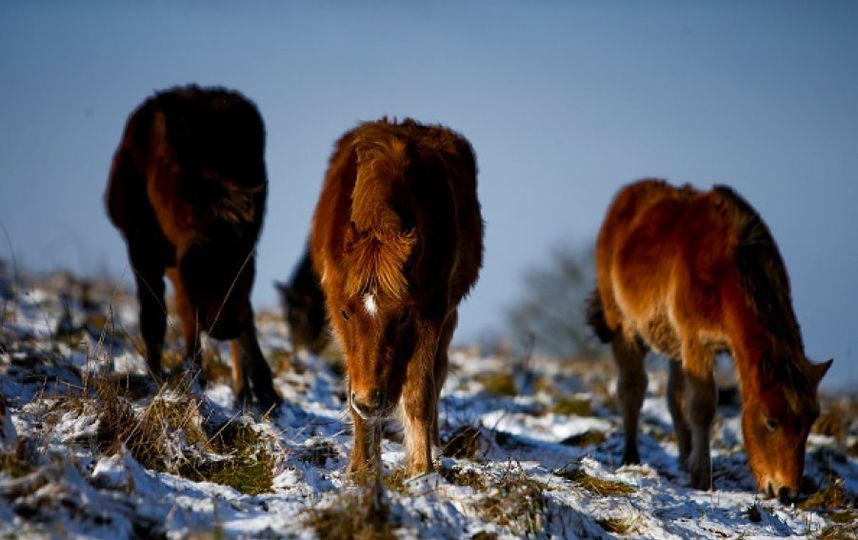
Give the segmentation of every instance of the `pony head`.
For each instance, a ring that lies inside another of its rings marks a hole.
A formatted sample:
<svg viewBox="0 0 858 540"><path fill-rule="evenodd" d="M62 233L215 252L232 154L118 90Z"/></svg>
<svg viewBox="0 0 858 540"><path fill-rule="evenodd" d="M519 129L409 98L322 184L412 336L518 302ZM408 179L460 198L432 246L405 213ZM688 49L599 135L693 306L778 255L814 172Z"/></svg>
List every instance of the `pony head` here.
<svg viewBox="0 0 858 540"><path fill-rule="evenodd" d="M408 284L402 269L410 255L416 240L416 232L372 231L358 232L353 223L346 233L345 252L345 263L350 270L339 298L329 300L329 310L333 329L339 334L346 358L348 379L348 396L350 408L364 420L371 420L388 416L397 404L406 375L407 362L415 349L416 335L413 300L408 293Z"/></svg>
<svg viewBox="0 0 858 540"><path fill-rule="evenodd" d="M832 364L832 360L815 365L802 357L800 363L783 360L774 361L771 352L763 355L758 369L756 390L745 391L743 397L742 428L749 464L757 480L759 488L771 497L777 496L782 502L793 502L798 496L802 479L806 441L812 425L819 414L817 391L818 384Z"/></svg>

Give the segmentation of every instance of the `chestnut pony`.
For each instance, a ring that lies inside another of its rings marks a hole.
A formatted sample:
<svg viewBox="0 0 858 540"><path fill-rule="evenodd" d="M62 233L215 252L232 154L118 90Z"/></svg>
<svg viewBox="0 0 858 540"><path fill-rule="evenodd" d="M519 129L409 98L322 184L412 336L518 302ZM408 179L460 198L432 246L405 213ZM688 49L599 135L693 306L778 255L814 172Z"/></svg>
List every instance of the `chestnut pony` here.
<svg viewBox="0 0 858 540"><path fill-rule="evenodd" d="M325 300L318 276L313 266L309 245L306 249L288 283L275 283L280 295L285 320L289 328L290 338L295 350L305 349L315 354L319 354L328 345L330 334L326 319Z"/></svg>
<svg viewBox="0 0 858 540"><path fill-rule="evenodd" d="M408 452L406 472L411 476L433 470L431 444L439 444L438 399L447 373L447 349L456 325L458 304L476 282L482 261L482 221L476 190L476 161L470 145L463 137L442 126L423 125L407 118L400 123L383 120L361 124L337 142L313 219L310 243L314 264L321 279L331 323L347 360L348 401L354 422L354 444L348 471L352 473L380 471L381 423L400 403Z"/></svg>
<svg viewBox="0 0 858 540"><path fill-rule="evenodd" d="M162 376L161 359L166 322L164 274L169 275L175 290L177 307L183 324L187 361L192 369L200 373L199 334L203 330L216 339L232 339L234 391L239 399L247 398L249 384L263 409L276 405L280 400L273 387L271 372L258 346L250 295L255 275L255 245L260 231L265 207L267 180L263 157L265 128L254 105L237 93L219 89L203 89L192 86L163 91L146 100L131 114L114 158L105 198L109 216L124 237L135 276L140 307L140 321L149 369L158 380Z"/></svg>
<svg viewBox="0 0 858 540"><path fill-rule="evenodd" d="M800 330L792 306L789 279L774 239L756 211L730 187L718 186L704 193L687 186L676 188L659 180L643 180L623 188L612 203L599 233L596 250L597 287L588 309L590 323L604 343L610 342L619 371L618 392L625 433L624 463L638 463L637 424L647 384L643 360L648 347L670 358L667 400L677 434L681 466L688 468L693 488L711 489L710 430L718 397L713 376L715 356L730 351L737 367L743 399L742 428L750 466L761 490L784 501L794 500L800 490L807 434L819 411L816 388L832 362L813 364L806 358Z"/></svg>

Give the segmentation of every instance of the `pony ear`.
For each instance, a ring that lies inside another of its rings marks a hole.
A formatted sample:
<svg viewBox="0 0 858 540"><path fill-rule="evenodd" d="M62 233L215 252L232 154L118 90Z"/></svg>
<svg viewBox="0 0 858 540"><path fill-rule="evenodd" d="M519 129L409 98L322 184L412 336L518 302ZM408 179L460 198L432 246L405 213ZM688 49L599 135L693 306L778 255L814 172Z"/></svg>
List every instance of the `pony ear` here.
<svg viewBox="0 0 858 540"><path fill-rule="evenodd" d="M827 361L812 365L813 375L817 384L818 384L825 375L831 366L833 362L833 358Z"/></svg>
<svg viewBox="0 0 858 540"><path fill-rule="evenodd" d="M356 225L354 221L350 221L349 225L345 232L344 242L343 245L344 252L349 253L347 252L351 251L354 245L360 238L360 234L357 230Z"/></svg>

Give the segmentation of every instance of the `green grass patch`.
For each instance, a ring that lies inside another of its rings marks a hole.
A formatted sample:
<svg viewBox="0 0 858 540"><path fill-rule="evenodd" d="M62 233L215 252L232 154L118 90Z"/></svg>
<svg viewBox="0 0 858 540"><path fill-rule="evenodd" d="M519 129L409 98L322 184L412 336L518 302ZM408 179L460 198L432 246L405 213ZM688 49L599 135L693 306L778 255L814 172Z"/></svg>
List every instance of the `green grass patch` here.
<svg viewBox="0 0 858 540"><path fill-rule="evenodd" d="M581 398L573 397L571 398L563 398L556 401L550 409L553 413L561 415L578 416L592 416L592 408L590 398Z"/></svg>
<svg viewBox="0 0 858 540"><path fill-rule="evenodd" d="M582 487L588 491L599 496L622 495L626 495L634 493L637 489L632 486L623 482L601 479L589 474L581 468L576 467L559 470L554 473Z"/></svg>
<svg viewBox="0 0 858 540"><path fill-rule="evenodd" d="M508 373L484 372L476 375L475 379L482 384L486 391L491 394L498 396L505 396L510 397L519 395L512 375Z"/></svg>
<svg viewBox="0 0 858 540"><path fill-rule="evenodd" d="M225 459L190 462L181 469L182 475L196 481L206 481L230 486L242 493L256 495L271 491L273 480L274 457L268 451L267 438L254 429L251 425L239 422L230 422L220 430L209 442L214 451L226 455Z"/></svg>

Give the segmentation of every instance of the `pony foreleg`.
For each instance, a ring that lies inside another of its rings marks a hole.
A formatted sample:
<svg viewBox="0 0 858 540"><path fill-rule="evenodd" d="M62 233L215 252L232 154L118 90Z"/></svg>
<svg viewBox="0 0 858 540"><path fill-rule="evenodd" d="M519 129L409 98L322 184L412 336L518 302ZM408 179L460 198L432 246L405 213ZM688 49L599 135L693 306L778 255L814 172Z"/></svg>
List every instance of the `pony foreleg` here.
<svg viewBox="0 0 858 540"><path fill-rule="evenodd" d="M681 469L687 470L689 456L691 448L691 435L685 413L684 405L685 401L685 377L680 361L672 359L668 362L670 366L667 391L667 398L668 408L672 417L676 434L679 453L679 464Z"/></svg>
<svg viewBox="0 0 858 540"><path fill-rule="evenodd" d="M438 326L427 325L417 331L420 338L414 355L407 366L405 382L403 388L402 401L407 451L406 475L411 476L423 474L432 471L431 435L433 418L437 415L436 392L436 384L434 380L434 372L438 342Z"/></svg>
<svg viewBox="0 0 858 540"><path fill-rule="evenodd" d="M637 339L627 336L624 332L620 331L614 335L612 342L612 348L617 366L619 370L617 389L619 403L623 418L624 434L625 442L622 464L636 464L640 462L637 440L639 415L644 399L648 381L644 366L645 351Z"/></svg>
<svg viewBox="0 0 858 540"><path fill-rule="evenodd" d="M686 371L686 383L688 391L688 396L686 413L691 425L691 450L688 460L688 466L691 477L691 486L697 489L712 489L711 459L710 454L710 429L714 417L717 401L717 390L712 372L704 369L702 373L693 374Z"/></svg>
<svg viewBox="0 0 858 540"><path fill-rule="evenodd" d="M354 429L354 443L347 472L358 480L365 480L367 475L373 474L378 475L381 470L380 448L381 436L381 426L379 422L369 422L360 417L353 409L352 414Z"/></svg>

